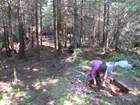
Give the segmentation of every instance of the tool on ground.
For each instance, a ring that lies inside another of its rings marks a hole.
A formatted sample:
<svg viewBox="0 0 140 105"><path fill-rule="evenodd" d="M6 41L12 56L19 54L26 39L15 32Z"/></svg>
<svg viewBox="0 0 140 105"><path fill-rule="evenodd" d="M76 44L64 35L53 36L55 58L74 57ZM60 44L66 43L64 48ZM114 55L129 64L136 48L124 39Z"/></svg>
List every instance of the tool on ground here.
<svg viewBox="0 0 140 105"><path fill-rule="evenodd" d="M73 69L73 71L77 72L85 76L85 73L78 71Z"/></svg>
<svg viewBox="0 0 140 105"><path fill-rule="evenodd" d="M90 73L89 71L85 76L84 82L85 81L86 83L86 78Z"/></svg>
<svg viewBox="0 0 140 105"><path fill-rule="evenodd" d="M86 83L86 77L91 73L89 72L86 74L84 73L73 69L74 71L79 73L83 75L84 76L85 76L84 82L85 81Z"/></svg>

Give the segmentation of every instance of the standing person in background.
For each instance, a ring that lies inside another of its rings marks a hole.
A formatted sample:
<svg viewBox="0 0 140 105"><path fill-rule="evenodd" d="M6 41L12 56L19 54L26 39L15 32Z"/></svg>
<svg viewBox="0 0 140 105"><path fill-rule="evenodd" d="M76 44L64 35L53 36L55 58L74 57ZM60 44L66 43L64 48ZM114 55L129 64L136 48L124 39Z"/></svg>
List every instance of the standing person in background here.
<svg viewBox="0 0 140 105"><path fill-rule="evenodd" d="M46 30L47 29L43 28L43 36L44 34L46 39L47 32L46 34Z"/></svg>

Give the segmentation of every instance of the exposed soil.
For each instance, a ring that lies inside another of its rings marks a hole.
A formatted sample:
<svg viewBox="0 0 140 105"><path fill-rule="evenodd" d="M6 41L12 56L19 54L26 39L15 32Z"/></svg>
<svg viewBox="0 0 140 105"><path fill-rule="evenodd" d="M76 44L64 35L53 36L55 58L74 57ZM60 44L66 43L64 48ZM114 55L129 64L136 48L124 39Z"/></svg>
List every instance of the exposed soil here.
<svg viewBox="0 0 140 105"><path fill-rule="evenodd" d="M126 87L124 86L122 86L124 85L120 83L115 79L109 79L111 80L107 80L106 83L106 87L105 87L101 85L100 85L96 87L92 84L89 85L99 94L100 93L102 93L102 97L103 96L111 97L124 94L128 94L130 90Z"/></svg>
<svg viewBox="0 0 140 105"><path fill-rule="evenodd" d="M80 94L81 96L90 95L90 99L93 101L97 101L97 98L106 97L111 101L113 101L110 97L116 97L114 100L118 98L119 101L122 102L121 100L122 99L117 97L117 96L123 96L126 98L126 102L125 102L127 105L133 103L131 102L135 101L135 97L130 95L124 95L129 93L135 87L139 89L140 91L140 78L137 82L135 78L131 78L131 81L126 79L121 81L120 78L112 78L107 80L106 83L106 87L100 86L99 86L95 88L93 84L89 84L88 82L84 81L84 78L81 78L77 72L73 71L72 67L78 66L81 67L80 69L84 70L85 74L89 71L91 71L91 68L86 66L82 66L78 64L80 60L84 59L97 60L104 60L104 57L106 57L112 56L112 52L108 51L106 56L102 53L102 48L98 45L93 45L86 43L85 44L83 49L83 53L80 54L77 59L75 63L72 58L72 54L71 54L64 50L68 49L66 48L63 49L64 52L56 58L54 56L54 47L53 40L50 40L43 38L43 45L40 49L40 62L37 62L37 48L31 48L26 52L28 60L26 61L23 59L18 60L18 56L19 55L15 54L15 59L16 67L18 82L22 89L24 90L27 84L38 79L41 75L43 77L44 73L48 71L49 70L51 70L49 75L47 76L51 79L53 79L56 77L65 77L68 79L67 83L70 88L70 92L67 96L68 99L72 94L77 93L75 94ZM4 92L5 89L10 86L13 80L13 68L12 70L13 65L12 60L11 58L7 58L6 54L4 51L0 51L0 85L0 92ZM35 97L34 102L35 104L40 105L46 105L43 103L47 102L51 102L53 98L49 97L47 99L43 100L37 97ZM46 86L48 81L48 80L44 81L40 83L43 84L41 88L37 89L34 87L30 86L28 91L34 91L41 92L46 88L44 84L46 83ZM11 103L12 103L12 99L6 99ZM93 89L98 93L93 93ZM128 96L132 100L127 100ZM91 62L87 63L91 64L92 60ZM120 103L116 101L119 105ZM50 89L47 86L48 90ZM140 96L135 96L138 97Z"/></svg>

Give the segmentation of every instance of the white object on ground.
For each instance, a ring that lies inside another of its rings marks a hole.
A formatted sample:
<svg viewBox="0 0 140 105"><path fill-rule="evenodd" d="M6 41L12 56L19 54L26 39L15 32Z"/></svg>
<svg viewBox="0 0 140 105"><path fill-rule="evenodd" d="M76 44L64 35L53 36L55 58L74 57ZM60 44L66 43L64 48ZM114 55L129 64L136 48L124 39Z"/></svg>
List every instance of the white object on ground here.
<svg viewBox="0 0 140 105"><path fill-rule="evenodd" d="M123 61L115 62L115 66L119 65L121 67L127 69L131 69L132 67L132 65L127 63L129 62L125 60L126 61Z"/></svg>

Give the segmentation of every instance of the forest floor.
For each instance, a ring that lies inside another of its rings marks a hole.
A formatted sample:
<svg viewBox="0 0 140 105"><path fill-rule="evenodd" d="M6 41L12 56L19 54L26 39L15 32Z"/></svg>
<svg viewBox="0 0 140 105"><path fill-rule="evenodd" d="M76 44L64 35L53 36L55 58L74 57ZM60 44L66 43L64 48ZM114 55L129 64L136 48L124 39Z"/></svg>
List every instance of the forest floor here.
<svg viewBox="0 0 140 105"><path fill-rule="evenodd" d="M5 51L0 51L0 105L140 105L140 77L139 68L126 69L118 67L114 69L112 73L108 73L108 75L106 83L106 87L100 86L99 85L96 89L93 84L89 84L88 82L84 80L84 76L74 70L80 71L86 74L87 73L92 71L91 67L91 63L95 60L99 60L108 61L108 59L116 60L111 57L115 56L121 60L122 54L117 54L108 49L106 56L103 53L102 47L96 44L92 44L92 42L84 43L84 47L78 50L79 52L75 61L73 59L73 55L67 52L67 48L63 48L63 53L56 58L54 56L54 49L53 40L43 38L43 45L40 49L40 62L37 62L37 48L31 48L26 52L28 60L20 59L18 60L17 54L15 54L16 72L17 70L18 85L14 86L12 85L13 77L14 79L13 72L13 65L12 58L7 58ZM133 74L137 73L137 75Z"/></svg>

